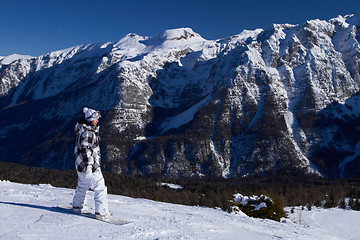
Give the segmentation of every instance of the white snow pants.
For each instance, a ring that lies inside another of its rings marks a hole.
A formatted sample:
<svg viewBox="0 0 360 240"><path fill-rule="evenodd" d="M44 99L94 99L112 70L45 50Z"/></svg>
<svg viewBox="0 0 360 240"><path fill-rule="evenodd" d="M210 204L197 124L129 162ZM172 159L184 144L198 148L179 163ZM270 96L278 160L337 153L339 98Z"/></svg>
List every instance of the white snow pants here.
<svg viewBox="0 0 360 240"><path fill-rule="evenodd" d="M86 201L85 196L86 196L86 192L90 189L94 191L95 208L95 212L101 214L101 215L105 214L109 212L107 198L107 188L105 185L105 181L101 171L99 167L93 174L91 167L87 167L82 173L77 171L78 177L78 182L73 200L73 207L78 207L82 208L86 205Z"/></svg>

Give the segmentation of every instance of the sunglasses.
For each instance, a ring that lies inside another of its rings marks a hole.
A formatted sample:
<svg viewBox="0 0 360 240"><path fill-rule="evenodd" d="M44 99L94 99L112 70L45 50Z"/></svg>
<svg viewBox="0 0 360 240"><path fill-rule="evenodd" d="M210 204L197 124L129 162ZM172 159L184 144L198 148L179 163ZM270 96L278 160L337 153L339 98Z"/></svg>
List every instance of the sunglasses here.
<svg viewBox="0 0 360 240"><path fill-rule="evenodd" d="M93 113L88 117L87 118L87 119L94 118L98 119L99 118L101 117L100 112L97 111Z"/></svg>

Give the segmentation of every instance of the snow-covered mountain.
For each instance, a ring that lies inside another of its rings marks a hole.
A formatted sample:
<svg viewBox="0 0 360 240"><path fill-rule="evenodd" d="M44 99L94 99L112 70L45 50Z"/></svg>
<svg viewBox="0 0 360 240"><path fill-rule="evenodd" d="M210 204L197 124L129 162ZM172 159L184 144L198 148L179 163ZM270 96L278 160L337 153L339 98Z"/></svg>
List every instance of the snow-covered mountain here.
<svg viewBox="0 0 360 240"><path fill-rule="evenodd" d="M81 45L37 57L20 57L12 61L0 59L0 107L2 115L0 133L0 154L5 161L19 162L37 166L63 168L73 168L73 127L84 106L102 110L102 147L104 168L129 174L178 177L183 176L218 176L227 177L260 174L288 174L313 172L329 176L356 177L360 171L359 116L360 60L360 15L349 15L328 20L311 20L299 25L275 24L268 29L244 30L238 35L216 40L206 40L189 28L171 29L151 38L129 34L117 42Z"/></svg>
<svg viewBox="0 0 360 240"><path fill-rule="evenodd" d="M157 202L144 199L135 199L127 197L114 195L108 195L110 209L115 217L132 221L130 225L120 226L112 225L84 217L60 212L55 206L70 204L74 193L74 189L56 188L46 184L40 185L29 185L0 181L0 209L1 213L0 232L0 238L5 240L20 239L94 239L102 238L121 239L225 239L275 239L310 240L327 239L340 240L357 239L360 233L358 226L360 222L360 212L341 209L314 209L310 211L301 211L301 207L282 222L270 220L252 218L242 214L230 214L220 210L195 206L186 206ZM93 191L87 195L89 207L93 208Z"/></svg>

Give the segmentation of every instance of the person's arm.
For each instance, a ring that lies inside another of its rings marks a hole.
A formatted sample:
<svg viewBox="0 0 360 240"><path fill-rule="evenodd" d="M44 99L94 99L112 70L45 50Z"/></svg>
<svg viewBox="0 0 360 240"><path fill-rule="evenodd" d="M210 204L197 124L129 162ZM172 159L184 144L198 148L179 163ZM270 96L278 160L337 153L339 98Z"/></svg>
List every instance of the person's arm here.
<svg viewBox="0 0 360 240"><path fill-rule="evenodd" d="M84 162L85 166L92 165L94 164L93 153L92 155L93 151L94 137L95 137L93 132L91 131L86 131L81 135L80 142L80 153Z"/></svg>

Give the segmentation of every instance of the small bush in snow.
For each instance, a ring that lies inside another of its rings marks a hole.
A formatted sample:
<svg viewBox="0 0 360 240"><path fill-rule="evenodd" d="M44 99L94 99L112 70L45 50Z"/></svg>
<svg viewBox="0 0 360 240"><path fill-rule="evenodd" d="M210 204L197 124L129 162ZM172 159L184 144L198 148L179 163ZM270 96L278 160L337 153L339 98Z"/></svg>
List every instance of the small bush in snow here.
<svg viewBox="0 0 360 240"><path fill-rule="evenodd" d="M350 209L357 211L360 211L360 202L358 198L356 199L350 199L348 204Z"/></svg>
<svg viewBox="0 0 360 240"><path fill-rule="evenodd" d="M281 218L286 217L286 215L282 205L281 201L277 199L273 200L265 195L255 196L244 196L238 193L234 195L234 199L230 201L231 205L229 211L232 212L242 211L244 213L249 216L259 218L265 218L280 221Z"/></svg>

